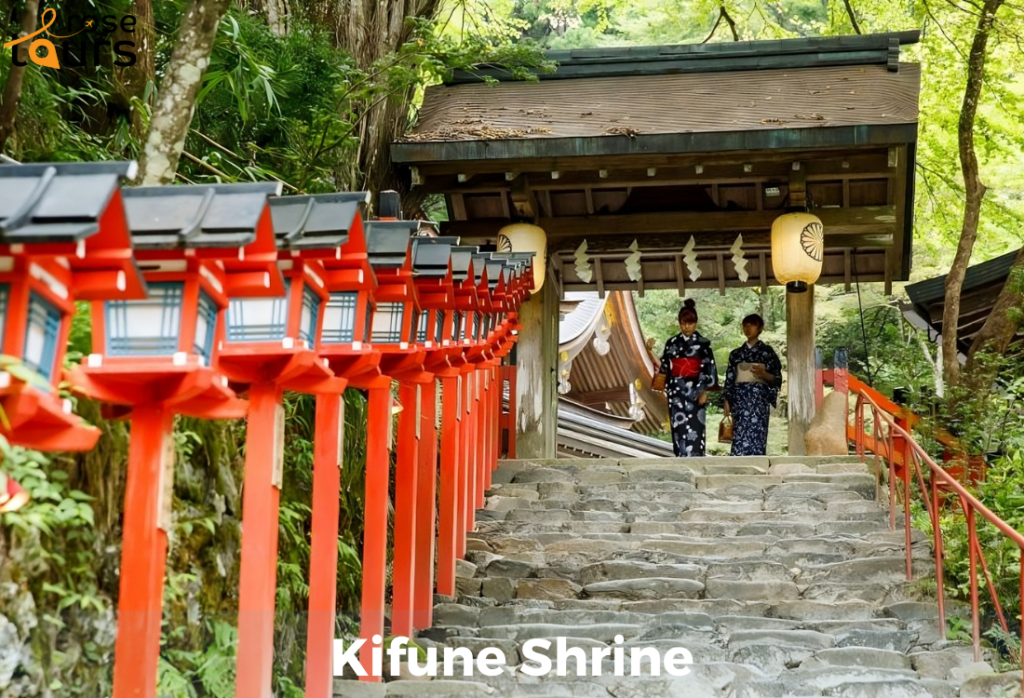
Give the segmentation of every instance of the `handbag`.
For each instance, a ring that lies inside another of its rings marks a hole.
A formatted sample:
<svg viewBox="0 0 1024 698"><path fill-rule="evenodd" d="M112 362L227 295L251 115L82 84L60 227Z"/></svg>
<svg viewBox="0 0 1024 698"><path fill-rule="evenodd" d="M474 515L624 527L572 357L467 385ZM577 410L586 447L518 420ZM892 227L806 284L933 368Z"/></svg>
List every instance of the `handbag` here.
<svg viewBox="0 0 1024 698"><path fill-rule="evenodd" d="M730 416L724 417L720 424L718 440L721 443L731 443L733 439L733 419L731 415Z"/></svg>
<svg viewBox="0 0 1024 698"><path fill-rule="evenodd" d="M653 390L658 391L664 391L666 384L667 375L659 372L654 375L651 386Z"/></svg>

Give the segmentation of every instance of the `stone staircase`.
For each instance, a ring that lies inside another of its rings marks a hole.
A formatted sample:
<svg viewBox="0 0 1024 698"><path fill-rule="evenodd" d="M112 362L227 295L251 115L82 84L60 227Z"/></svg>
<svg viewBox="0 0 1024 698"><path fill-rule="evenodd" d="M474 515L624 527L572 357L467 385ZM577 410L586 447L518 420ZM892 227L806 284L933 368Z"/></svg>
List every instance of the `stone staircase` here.
<svg viewBox="0 0 1024 698"><path fill-rule="evenodd" d="M686 647L694 660L688 676L614 676L610 659L603 660L601 676L576 677L574 660L568 661L568 676L530 677L508 665L501 676L392 682L375 686L338 680L336 695L497 696L515 698L769 698L779 696L842 696L848 698L935 698L1020 695L1020 674L995 674L987 664L974 664L972 649L940 638L934 601L918 600L924 583L905 583L904 531L889 532L886 512L875 500L875 480L855 458L781 458L507 461L498 470L458 571L458 598L437 597L434 626L416 640L423 647L501 648L510 666L520 664L522 643L533 638L567 637L568 648L624 647L628 675L631 649ZM914 531L914 579L931 577L930 541ZM952 604L949 614L970 615Z"/></svg>

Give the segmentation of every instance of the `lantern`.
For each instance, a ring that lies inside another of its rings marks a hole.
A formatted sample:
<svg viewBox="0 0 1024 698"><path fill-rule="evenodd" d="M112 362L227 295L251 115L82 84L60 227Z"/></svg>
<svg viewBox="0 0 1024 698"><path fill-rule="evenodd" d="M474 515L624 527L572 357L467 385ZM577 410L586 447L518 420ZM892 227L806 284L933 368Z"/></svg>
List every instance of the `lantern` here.
<svg viewBox="0 0 1024 698"><path fill-rule="evenodd" d="M135 162L103 163L65 163L0 166L0 353L10 357L0 371L0 433L12 443L42 450L86 450L94 447L100 431L84 424L70 412L70 403L59 398L57 391L76 300L143 297L145 286L131 258L131 247L120 190L120 179L135 176ZM17 372L18 365L30 369L36 377Z"/></svg>
<svg viewBox="0 0 1024 698"><path fill-rule="evenodd" d="M534 257L532 284L529 288L532 293L538 292L543 285L546 272L546 235L543 229L535 225L524 223L515 223L504 227L498 232L497 246L498 252L532 252Z"/></svg>
<svg viewBox="0 0 1024 698"><path fill-rule="evenodd" d="M415 342L415 330L418 326L419 316L413 281L412 260L410 249L411 235L419 226L418 221L371 221L366 224L368 257L378 279L378 288L375 294L376 303L370 325L370 342L377 346L405 351Z"/></svg>
<svg viewBox="0 0 1024 698"><path fill-rule="evenodd" d="M71 384L94 399L120 406L120 415L129 414L132 423L127 470L118 617L128 620L119 631L114 648L113 695L154 695L159 655L164 579L174 477L173 419L176 413L209 419L244 417L248 403L236 398L219 366L220 345L225 336L223 316L232 294L241 291L280 295L284 288L276 263L276 247L267 198L280 192L280 183L129 188L122 191L134 251L135 261L148 283L149 295L141 299L92 302L93 353L71 373ZM260 450L260 444L250 440L250 450Z"/></svg>
<svg viewBox="0 0 1024 698"><path fill-rule="evenodd" d="M788 291L796 293L806 292L809 285L815 283L821 274L824 246L823 226L819 218L809 213L787 213L775 219L772 226L771 236L772 252L772 265L776 279L787 286Z"/></svg>

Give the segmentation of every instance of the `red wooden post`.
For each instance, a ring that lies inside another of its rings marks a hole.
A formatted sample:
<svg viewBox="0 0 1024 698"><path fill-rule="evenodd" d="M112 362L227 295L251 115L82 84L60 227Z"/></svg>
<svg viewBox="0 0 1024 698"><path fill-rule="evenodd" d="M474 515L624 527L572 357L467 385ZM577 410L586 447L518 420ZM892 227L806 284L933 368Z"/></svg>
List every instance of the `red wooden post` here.
<svg viewBox="0 0 1024 698"><path fill-rule="evenodd" d="M344 434L344 413L342 395L335 393L317 395L315 419L316 434L331 436L337 434L337 438L317 438L314 443L312 510L309 592L309 612L307 632L306 673L305 698L330 698L333 694L333 679L332 652L335 633L339 511L339 493L341 481L342 453L341 445Z"/></svg>
<svg viewBox="0 0 1024 698"><path fill-rule="evenodd" d="M472 519L475 523L475 510L483 508L484 504L485 473L486 469L485 461L486 453L485 447L487 426L486 421L486 398L484 392L484 371L478 369L475 373L477 404L477 412L476 427L477 431L476 448L476 474L474 507Z"/></svg>
<svg viewBox="0 0 1024 698"><path fill-rule="evenodd" d="M470 381L471 373L465 373L461 375L462 391L462 422L460 430L461 446L459 496L458 528L456 542L456 550L458 558L464 558L466 550L466 536L468 528L473 463L472 458L473 429L472 418L472 395L470 387Z"/></svg>
<svg viewBox="0 0 1024 698"><path fill-rule="evenodd" d="M238 642L237 657L240 670L236 679L236 696L269 698L272 676L278 530L284 421L281 390L272 384L254 384L249 391L250 408L247 422L245 471L243 493L243 527L239 600Z"/></svg>
<svg viewBox="0 0 1024 698"><path fill-rule="evenodd" d="M416 506L416 535L415 572L413 598L413 626L417 629L431 628L433 605L437 486L437 434L435 421L436 417L436 382L432 379L422 386L422 409L419 448L419 471L417 475L418 496Z"/></svg>
<svg viewBox="0 0 1024 698"><path fill-rule="evenodd" d="M458 374L442 377L442 426L440 504L437 568L437 593L446 596L455 596L455 563L457 556L458 517L459 505L461 426L462 422L459 408L461 404Z"/></svg>
<svg viewBox="0 0 1024 698"><path fill-rule="evenodd" d="M834 391L845 394L849 394L849 379L848 356L848 350L844 348L835 350L833 359L834 369Z"/></svg>
<svg viewBox="0 0 1024 698"><path fill-rule="evenodd" d="M403 382L399 386L399 398L402 408L398 421L395 509L394 548L392 580L393 592L391 623L392 635L411 637L413 626L413 577L416 564L417 483L418 457L419 453L417 431L419 417L417 407L420 389L419 385Z"/></svg>
<svg viewBox="0 0 1024 698"><path fill-rule="evenodd" d="M515 418L517 406L516 400L517 390L517 376L516 367L513 363L505 368L508 384L508 402L506 422L507 438L506 457L509 459L516 459L516 429Z"/></svg>
<svg viewBox="0 0 1024 698"><path fill-rule="evenodd" d="M371 674L371 641L374 636L384 637L385 588L387 557L389 456L387 445L388 422L391 418L390 409L390 380L382 378L379 383L370 388L368 403L364 517L364 531L362 597L360 637L367 640L360 654L360 660L368 675L360 678L365 681L378 682L382 679Z"/></svg>
<svg viewBox="0 0 1024 698"><path fill-rule="evenodd" d="M158 405L143 405L133 411L126 489L121 570L119 582L118 630L115 642L114 695L118 698L155 698L167 546L166 530L173 477L172 446L173 413Z"/></svg>

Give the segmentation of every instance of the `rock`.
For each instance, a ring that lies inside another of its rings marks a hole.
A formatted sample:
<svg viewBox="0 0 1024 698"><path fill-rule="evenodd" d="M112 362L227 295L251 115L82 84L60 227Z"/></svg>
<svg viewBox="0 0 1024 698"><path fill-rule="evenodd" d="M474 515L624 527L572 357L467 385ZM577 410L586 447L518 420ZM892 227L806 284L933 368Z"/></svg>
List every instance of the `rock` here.
<svg viewBox="0 0 1024 698"><path fill-rule="evenodd" d="M472 607L452 603L454 604L446 604L436 605L433 610L433 616L434 624L438 626L457 626L474 627L477 625L480 614L480 610Z"/></svg>
<svg viewBox="0 0 1024 698"><path fill-rule="evenodd" d="M703 574L703 568L698 565L690 564L657 564L641 561L613 560L587 565L579 570L580 583L584 586L599 582L627 579L658 577L666 578L673 577L691 579L699 579Z"/></svg>
<svg viewBox="0 0 1024 698"><path fill-rule="evenodd" d="M432 698L472 698L497 695L497 691L483 683L470 681L446 680L438 680L428 682L400 681L389 682L386 686L386 696L407 697L428 696ZM342 693L346 698L348 694Z"/></svg>
<svg viewBox="0 0 1024 698"><path fill-rule="evenodd" d="M582 588L588 597L608 597L632 600L665 598L671 597L694 598L704 589L704 585L696 580L675 578L645 578L637 579L616 580L591 584Z"/></svg>
<svg viewBox="0 0 1024 698"><path fill-rule="evenodd" d="M482 579L474 578L456 577L456 590L459 597L480 597Z"/></svg>
<svg viewBox="0 0 1024 698"><path fill-rule="evenodd" d="M577 597L582 587L570 581L562 579L523 579L518 582L515 598L524 599L556 600Z"/></svg>
<svg viewBox="0 0 1024 698"><path fill-rule="evenodd" d="M505 558L501 558L490 563L485 570L486 577L493 577L526 578L534 576L536 571L536 566L530 563Z"/></svg>
<svg viewBox="0 0 1024 698"><path fill-rule="evenodd" d="M333 694L336 696L343 696L346 698L384 698L387 690L387 685L383 683L374 683L363 681L335 678L333 681Z"/></svg>
<svg viewBox="0 0 1024 698"><path fill-rule="evenodd" d="M474 577L477 571L477 566L467 560L457 559L455 573L457 578L470 578Z"/></svg>
<svg viewBox="0 0 1024 698"><path fill-rule="evenodd" d="M1021 698L1022 671L1014 671L998 674L994 674L972 677L960 685L960 698Z"/></svg>
<svg viewBox="0 0 1024 698"><path fill-rule="evenodd" d="M962 666L956 666L949 669L948 676L949 680L953 683L960 684L975 677L985 676L994 673L992 667L985 662L972 662Z"/></svg>
<svg viewBox="0 0 1024 698"><path fill-rule="evenodd" d="M799 463L791 463L782 462L778 463L774 463L769 467L768 474L776 476L785 476L797 474L812 473L816 472L815 468Z"/></svg>
<svg viewBox="0 0 1024 698"><path fill-rule="evenodd" d="M808 430L805 435L805 443L806 453L812 456L835 455L847 455L849 451L847 441L848 397L845 393L832 392L825 398L811 422Z"/></svg>
<svg viewBox="0 0 1024 698"><path fill-rule="evenodd" d="M513 482L518 484L527 483L551 483L555 482L572 483L573 479L572 474L563 470L559 470L548 468L535 468L521 471L514 476Z"/></svg>
<svg viewBox="0 0 1024 698"><path fill-rule="evenodd" d="M806 660L800 665L800 669L815 669L833 666L849 666L898 670L908 670L912 669L910 658L899 652L862 647L841 647L821 650Z"/></svg>
<svg viewBox="0 0 1024 698"><path fill-rule="evenodd" d="M504 577L495 577L482 579L481 595L492 599L499 604L507 603L516 597L517 581L510 578Z"/></svg>

